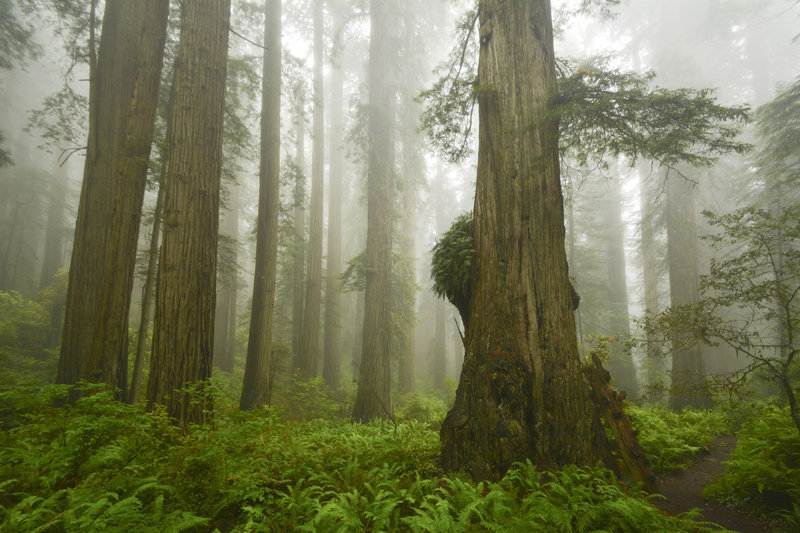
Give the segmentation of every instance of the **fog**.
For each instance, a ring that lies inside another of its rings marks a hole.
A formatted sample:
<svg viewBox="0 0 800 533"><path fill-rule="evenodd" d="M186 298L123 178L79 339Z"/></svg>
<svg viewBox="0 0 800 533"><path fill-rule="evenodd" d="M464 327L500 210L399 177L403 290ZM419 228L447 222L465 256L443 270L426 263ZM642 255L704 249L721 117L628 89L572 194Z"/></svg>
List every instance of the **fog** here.
<svg viewBox="0 0 800 533"><path fill-rule="evenodd" d="M461 369L463 324L455 308L432 292L431 250L457 216L474 208L478 114L472 115L472 135L464 140L472 152L457 162L448 162L423 133L419 122L428 100L418 97L446 73L448 57L463 57L464 78L474 75L477 46L475 35L459 49L464 30L455 27L472 5L464 0L388 2L397 23L390 29L393 55L385 70L392 88L393 206L385 215L391 219L395 265L408 258L413 271L395 273L393 307L393 380L402 356L414 359L416 388L454 390ZM28 300L53 283L54 268L68 268L88 132L88 2L73 2L71 11L56 11L52 3L4 1L22 28L30 29L30 38L14 45L31 50L17 55L3 47L7 58L0 73L1 147L14 162L0 169L0 291L16 291ZM570 274L582 301L576 313L581 351L591 348L595 336L644 336L638 322L647 306L655 314L670 305L670 269L667 256L666 180L679 174L692 188L691 226L682 233L698 251L696 276L706 271L713 252L698 237L709 230L700 214L706 208L721 214L749 204L767 189L753 162L761 141L752 123L744 125L740 140L755 145L751 152L722 154L712 166L672 165L670 175L658 161L632 158L622 153L581 165L566 151L561 161ZM653 85L669 89L712 89L720 105L757 107L773 99L780 85L795 82L800 74L797 33L800 6L787 0L624 0L593 8L580 1L553 1L557 57L576 68L655 74ZM325 1L323 55L324 162L322 168L322 232L323 312L328 290L342 290L336 325L340 330L342 383L351 388L359 367L364 290L358 266L367 236L367 69L370 43L368 7L364 1ZM263 17L260 2L233 0L224 140L217 306L233 297L235 311L220 323L218 307L216 337L229 339L215 348L215 357L234 375L243 371L254 274L258 189L258 157ZM292 308L306 285L292 277L299 256L301 275L306 276L312 187L314 84L312 1L284 1L281 142L280 224L273 343L274 380L278 389L291 379L299 316ZM138 328L157 188L157 165L152 162L140 229L137 265L129 327ZM328 273L331 157L341 150L341 271ZM648 358L644 348L633 348L634 388L668 378L668 358ZM722 372L745 365L731 350L710 350L704 355L708 372ZM173 6L163 77L169 76L177 42L177 7ZM342 100L333 101L331 87L338 69L342 79ZM317 326L317 358L322 359L325 312ZM342 108L341 131L330 130L334 105ZM155 125L162 137L166 119L160 114ZM788 189L784 202L797 201L795 189ZM644 225L650 242L642 246ZM688 242L673 243L686 250ZM331 274L337 283L324 283Z"/></svg>

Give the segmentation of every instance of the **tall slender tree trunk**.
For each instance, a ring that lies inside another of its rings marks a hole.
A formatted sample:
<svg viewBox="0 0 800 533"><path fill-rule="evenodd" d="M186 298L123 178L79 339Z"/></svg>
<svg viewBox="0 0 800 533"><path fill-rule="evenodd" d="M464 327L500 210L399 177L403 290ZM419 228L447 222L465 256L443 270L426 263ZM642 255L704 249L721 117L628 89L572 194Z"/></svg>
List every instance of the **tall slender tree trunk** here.
<svg viewBox="0 0 800 533"><path fill-rule="evenodd" d="M304 143L305 135L304 100L302 85L296 86L295 116L295 123L296 145L295 161L296 167L294 197L294 230L292 280L292 353L298 355L300 348L301 330L303 315L304 291L305 239L305 192L306 188L305 167L305 148Z"/></svg>
<svg viewBox="0 0 800 533"><path fill-rule="evenodd" d="M264 47L261 129L261 154L256 259L249 340L243 388L240 404L240 409L252 409L269 402L271 393L271 351L277 267L280 160L280 104L281 80L281 0L268 0L265 9Z"/></svg>
<svg viewBox="0 0 800 533"><path fill-rule="evenodd" d="M320 321L321 307L322 270L323 200L324 141L324 120L323 67L323 0L314 0L313 16L314 34L313 118L312 129L312 173L308 256L305 297L297 365L302 379L316 378L319 356Z"/></svg>
<svg viewBox="0 0 800 533"><path fill-rule="evenodd" d="M239 221L239 205L240 187L238 183L231 183L230 188L228 209L224 213L220 222L220 228L221 234L232 240L232 251L229 268L220 273L219 292L217 296L215 316L214 356L214 363L222 370L230 373L234 370L235 347L235 336L237 312L238 282L238 257L239 235L238 227Z"/></svg>
<svg viewBox="0 0 800 533"><path fill-rule="evenodd" d="M656 179L649 164L640 163L639 167L640 221L640 248L641 252L644 312L646 316L654 316L660 312L658 293L659 278L658 273L658 259L656 251L656 211L653 206L655 198L654 184ZM646 346L645 351L651 368L655 368L655 374L660 374L665 370L660 362L658 344L652 333L648 332L645 339ZM648 383L655 384L657 376L648 376Z"/></svg>
<svg viewBox="0 0 800 533"><path fill-rule="evenodd" d="M415 101L418 90L414 74L417 69L411 63L420 58L413 53L416 37L416 22L411 14L405 13L404 28L405 69L407 73L401 90L403 106L401 131L403 132L402 149L401 197L402 213L400 239L400 268L395 270L404 277L403 282L395 285L402 287L403 294L399 295L398 305L402 307L399 313L402 343L398 347L398 386L401 393L413 392L415 387L415 355L416 303L417 290L416 277L416 229L417 190L418 184L424 181L425 168L419 152L420 141L418 129L419 117L419 104Z"/></svg>
<svg viewBox="0 0 800 533"><path fill-rule="evenodd" d="M64 244L64 227L67 187L67 176L64 167L58 167L50 181L49 198L42 266L39 287L41 289L47 287L52 281L57 271L63 266Z"/></svg>
<svg viewBox="0 0 800 533"><path fill-rule="evenodd" d="M567 237L568 265L575 265L576 263L575 213L574 199L568 203L567 212L567 224L568 230ZM583 347L583 336L582 313L579 305L573 312L576 325L576 335L578 340L579 352L582 345ZM573 287L578 295L580 292L580 286L576 279L573 283Z"/></svg>
<svg viewBox="0 0 800 533"><path fill-rule="evenodd" d="M215 0L199 2L185 2L182 9L180 38L174 82L175 86L168 127L168 169L164 216L164 226L156 298L153 345L147 394L148 405L162 404L178 425L203 421L211 400L202 393L202 382L211 377L213 344L219 200L230 8L230 0ZM201 390L191 393L185 388L197 383Z"/></svg>
<svg viewBox="0 0 800 533"><path fill-rule="evenodd" d="M326 274L323 378L331 389L336 390L340 389L342 339L340 275L342 271L342 185L344 153L343 98L344 79L342 61L342 49L344 45L342 38L345 22L344 12L337 8L334 14L334 40L331 56L332 70L331 74L330 107L328 226Z"/></svg>
<svg viewBox="0 0 800 533"><path fill-rule="evenodd" d="M445 303L442 299L436 298L434 306L434 335L432 347L431 369L431 373L433 380L433 386L437 388L442 388L447 372L446 333L445 329L446 317Z"/></svg>
<svg viewBox="0 0 800 533"><path fill-rule="evenodd" d="M97 65L90 82L90 125L86 160L74 240L61 349L56 382L72 384L81 379L110 384L120 399L126 397L128 353L128 317L142 204L151 145L166 32L168 0L144 0L140 1L110 0L106 4Z"/></svg>
<svg viewBox="0 0 800 533"><path fill-rule="evenodd" d="M370 53L368 73L369 99L368 132L367 223L367 239L364 264L366 280L362 353L358 385L353 414L353 420L367 421L377 418L393 418L390 392L391 376L390 344L392 323L391 310L392 235L392 173L394 165L393 129L394 105L394 94L390 79L389 67L392 63L390 7L384 0L370 0Z"/></svg>
<svg viewBox="0 0 800 533"><path fill-rule="evenodd" d="M475 254L472 263L465 358L455 402L441 429L443 467L447 470L466 470L475 479L498 479L513 463L527 459L543 467L575 463L591 465L609 457L607 440L578 356L572 300L566 260L563 200L560 186L557 123L545 119L557 99L550 0L480 0L480 53L478 74L480 129L474 220Z"/></svg>
<svg viewBox="0 0 800 533"><path fill-rule="evenodd" d="M695 193L693 185L681 176L670 174L667 178L667 250L670 281L671 306L675 307L693 304L698 301L698 268L697 239L695 223ZM675 333L672 337L672 358L670 399L669 404L671 409L679 411L687 407L705 408L712 407L705 382L705 367L702 347L685 334Z"/></svg>
<svg viewBox="0 0 800 533"><path fill-rule="evenodd" d="M604 222L607 247L606 251L608 283L608 292L607 301L609 308L606 315L607 321L606 328L611 335L625 337L630 334L627 282L624 243L624 227L622 219L622 199L620 178L615 165L609 178ZM639 390L635 368L631 353L623 348L621 338L612 344L609 365L609 370L615 381L616 388L626 391L628 397L635 398L639 396Z"/></svg>
<svg viewBox="0 0 800 533"><path fill-rule="evenodd" d="M162 164L161 177L153 217L153 222L148 253L148 263L145 281L142 290L142 299L140 320L132 379L127 401L132 404L138 402L141 386L141 381L144 365L144 359L147 346L152 315L153 300L155 295L154 291L158 265L159 245L165 193L164 188L164 182L166 178L166 163L165 160Z"/></svg>
<svg viewBox="0 0 800 533"><path fill-rule="evenodd" d="M355 294L356 303L355 304L355 327L353 331L352 382L358 383L361 370L361 360L363 349L363 327L365 316L365 299L363 291L360 291Z"/></svg>

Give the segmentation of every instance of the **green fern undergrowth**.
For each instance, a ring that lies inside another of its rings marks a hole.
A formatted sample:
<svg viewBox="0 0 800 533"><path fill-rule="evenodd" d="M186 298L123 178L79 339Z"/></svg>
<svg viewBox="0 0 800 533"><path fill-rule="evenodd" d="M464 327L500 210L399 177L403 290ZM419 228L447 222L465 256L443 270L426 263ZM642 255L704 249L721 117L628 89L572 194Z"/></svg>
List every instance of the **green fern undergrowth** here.
<svg viewBox="0 0 800 533"><path fill-rule="evenodd" d="M131 406L114 402L109 393L98 390L82 398L75 406L55 407L68 393L63 386L17 387L0 393L0 530L10 532L137 531L410 531L445 532L474 531L713 531L693 513L670 518L656 509L646 493L621 483L607 469L570 467L554 472L537 471L530 463L517 464L499 483L475 483L460 475L443 475L438 465L439 443L436 425L414 419L423 400L411 399L405 412L412 414L393 423L354 424L341 420L292 421L271 408L243 413L219 408L211 423L182 430L174 427L162 411L147 412L143 404Z"/></svg>

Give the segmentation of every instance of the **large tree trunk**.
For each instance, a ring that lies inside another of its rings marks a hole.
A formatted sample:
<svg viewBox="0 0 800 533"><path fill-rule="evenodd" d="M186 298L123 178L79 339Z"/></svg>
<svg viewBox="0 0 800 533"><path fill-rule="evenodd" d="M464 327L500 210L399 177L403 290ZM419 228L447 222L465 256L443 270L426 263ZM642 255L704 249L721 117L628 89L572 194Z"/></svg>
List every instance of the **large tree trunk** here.
<svg viewBox="0 0 800 533"><path fill-rule="evenodd" d="M622 220L622 200L620 179L615 164L607 184L609 188L605 201L604 224L606 232L608 288L606 322L606 331L611 335L619 337L611 346L609 368L615 387L626 392L629 398L638 398L639 390L635 368L630 351L624 349L621 341L630 334L627 283L624 244L624 226Z"/></svg>
<svg viewBox="0 0 800 533"><path fill-rule="evenodd" d="M323 194L324 146L324 105L322 64L323 60L323 0L315 0L313 12L314 38L313 114L312 133L313 140L312 151L312 172L308 256L305 297L297 364L301 378L308 379L316 377L319 355L320 320L322 277Z"/></svg>
<svg viewBox="0 0 800 533"><path fill-rule="evenodd" d="M390 372L391 306L392 236L392 176L394 164L393 130L394 94L390 79L389 67L392 62L389 5L383 0L371 0L370 5L370 52L368 82L369 90L367 214L367 240L364 264L366 279L362 355L353 418L358 421L366 421L378 418L393 418L393 413L390 394L391 376Z"/></svg>
<svg viewBox="0 0 800 533"><path fill-rule="evenodd" d="M259 198L259 211L257 225L256 259L248 349L242 395L240 401L240 409L256 408L270 401L271 350L277 267L280 159L280 104L281 82L281 0L269 0L265 8L265 23L261 129L261 156Z"/></svg>
<svg viewBox="0 0 800 533"><path fill-rule="evenodd" d="M329 179L327 252L326 273L324 351L323 378L331 389L336 390L340 389L342 338L340 277L342 270L342 185L344 154L343 95L344 77L342 67L342 49L344 45L341 34L345 24L345 14L340 8L334 12L334 28L335 34L331 57L332 64L330 98Z"/></svg>
<svg viewBox="0 0 800 533"><path fill-rule="evenodd" d="M108 383L117 391L117 397L124 398L127 385L128 319L140 218L153 131L166 31L168 0L109 0L106 4L97 66L90 84L90 121L87 154L75 232L67 298L64 329L56 382L73 383L79 380Z"/></svg>
<svg viewBox="0 0 800 533"><path fill-rule="evenodd" d="M695 223L695 193L693 184L681 176L671 172L667 177L667 250L670 281L671 306L676 307L693 304L698 301L698 268L697 239ZM705 369L702 346L685 334L676 332L672 337L672 352L671 385L669 405L671 409L679 411L687 407L705 408L712 407L705 382Z"/></svg>
<svg viewBox="0 0 800 533"><path fill-rule="evenodd" d="M221 160L230 10L230 0L183 3L181 22L181 35L174 81L175 87L168 127L168 168L163 238L157 287L153 349L147 393L148 405L165 404L168 415L180 425L204 420L205 410L210 408L201 390L197 395L184 390L190 385L203 382L211 377L212 363Z"/></svg>
<svg viewBox="0 0 800 533"><path fill-rule="evenodd" d="M558 131L555 121L543 119L553 107L557 97L549 0L481 0L480 5L480 53L478 78L480 123L477 184L474 212L474 242L469 319L465 334L466 354L454 405L441 428L443 468L468 471L474 479L498 479L515 461L532 460L535 464L549 467L572 463L592 465L608 455L609 446L587 384L581 373L566 258L563 203L559 176Z"/></svg>
<svg viewBox="0 0 800 533"><path fill-rule="evenodd" d="M238 183L231 183L229 189L229 203L228 208L223 214L220 223L220 233L229 239L231 243L231 255L225 268L220 269L215 317L214 352L213 360L215 365L222 370L230 373L234 370L235 347L235 335L237 312L238 284L239 209L240 187Z"/></svg>

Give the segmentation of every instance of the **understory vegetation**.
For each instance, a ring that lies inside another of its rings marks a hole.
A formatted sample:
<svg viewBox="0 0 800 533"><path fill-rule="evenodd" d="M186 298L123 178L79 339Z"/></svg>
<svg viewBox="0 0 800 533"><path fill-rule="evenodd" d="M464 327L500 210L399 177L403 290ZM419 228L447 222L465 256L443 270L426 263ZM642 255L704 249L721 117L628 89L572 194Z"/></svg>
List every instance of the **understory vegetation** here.
<svg viewBox="0 0 800 533"><path fill-rule="evenodd" d="M86 394L74 406L67 402L69 386L45 385L55 366L47 339L28 340L49 315L48 301L28 301L16 294L0 293L3 306L1 360L3 386L0 390L0 531L428 531L716 531L698 512L669 517L652 504L658 498L618 478L609 469L569 467L559 471L541 471L529 463L516 464L501 481L476 483L461 475L444 475L439 464L439 431L453 394L439 391L397 397L396 420L353 425L349 419L352 391L333 395L320 378L278 387L272 407L242 413L237 407L239 375L218 372L211 385L214 411L207 424L176 428L162 409L148 412L145 403L130 405L116 402L102 385L82 384ZM786 408L751 401L730 409L670 411L659 407L628 405L628 413L653 469L662 478L687 467L698 455L708 451L717 434L737 433L740 439L726 474L705 490L708 498L772 519L776 529L790 531L798 524L800 493L800 440Z"/></svg>
<svg viewBox="0 0 800 533"><path fill-rule="evenodd" d="M540 471L529 463L518 464L499 482L474 483L465 476L443 474L438 464L439 444L438 428L448 406L436 394L411 394L398 399L397 421L355 425L338 415L337 399L323 396L314 382L285 393L279 406L239 413L223 372L214 387L215 415L210 423L178 429L161 410L147 412L145 404L119 404L101 387L84 384L87 394L73 406L67 403L68 386L18 384L0 392L0 531L556 531L717 531L696 512L670 517L652 505L656 497L616 478L609 469L569 467L559 471ZM790 526L798 513L791 505L800 495L800 443L785 410L765 405L741 428L741 439L727 475L708 489L709 496L757 512L770 513ZM631 418L654 469L661 476L680 469L709 447L717 434L732 430L730 419L721 410L674 413L657 408L630 407ZM313 401L324 405L297 415L287 409Z"/></svg>

